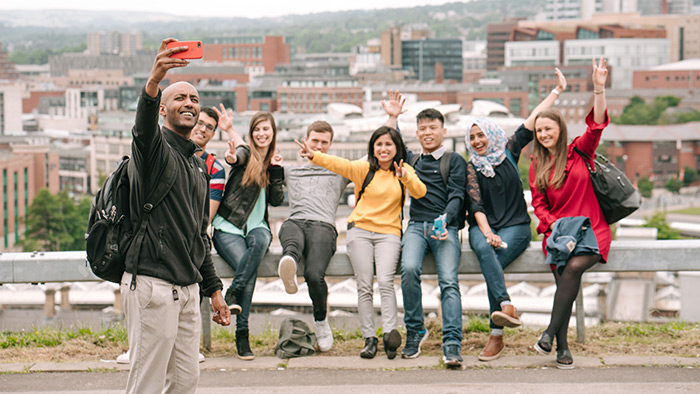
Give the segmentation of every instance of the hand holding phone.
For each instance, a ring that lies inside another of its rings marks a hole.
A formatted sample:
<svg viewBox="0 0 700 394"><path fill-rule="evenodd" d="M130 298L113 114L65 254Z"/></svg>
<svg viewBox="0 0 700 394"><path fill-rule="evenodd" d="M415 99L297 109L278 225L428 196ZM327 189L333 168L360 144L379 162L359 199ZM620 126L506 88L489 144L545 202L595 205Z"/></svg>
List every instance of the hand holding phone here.
<svg viewBox="0 0 700 394"><path fill-rule="evenodd" d="M168 49L172 48L181 47L187 47L187 49L183 51L174 53L169 56L170 58L189 59L201 59L203 55L203 45L201 41L174 41L167 44Z"/></svg>
<svg viewBox="0 0 700 394"><path fill-rule="evenodd" d="M443 214L434 219L434 225L433 230L435 237L440 238L445 230L446 224L446 214Z"/></svg>

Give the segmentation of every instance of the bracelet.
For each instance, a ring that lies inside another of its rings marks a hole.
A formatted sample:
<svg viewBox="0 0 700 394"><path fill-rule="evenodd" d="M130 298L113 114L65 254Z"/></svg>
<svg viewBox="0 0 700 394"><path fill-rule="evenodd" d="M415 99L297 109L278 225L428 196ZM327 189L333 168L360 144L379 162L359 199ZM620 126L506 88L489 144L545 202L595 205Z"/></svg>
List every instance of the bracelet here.
<svg viewBox="0 0 700 394"><path fill-rule="evenodd" d="M560 91L559 90L555 88L556 89L552 89L551 93L553 93L558 96L560 95Z"/></svg>
<svg viewBox="0 0 700 394"><path fill-rule="evenodd" d="M594 90L593 94L594 93L595 94L603 94L605 91L604 87L602 90L598 91Z"/></svg>

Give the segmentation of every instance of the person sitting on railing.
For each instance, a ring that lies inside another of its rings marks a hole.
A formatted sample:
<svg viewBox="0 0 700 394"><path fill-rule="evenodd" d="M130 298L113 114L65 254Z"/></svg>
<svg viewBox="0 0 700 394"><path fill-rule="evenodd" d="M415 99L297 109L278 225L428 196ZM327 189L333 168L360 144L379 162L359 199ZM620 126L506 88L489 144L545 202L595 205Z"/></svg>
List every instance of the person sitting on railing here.
<svg viewBox="0 0 700 394"><path fill-rule="evenodd" d="M306 140L294 141L301 147L300 154L315 163L352 180L355 185L356 206L348 218L347 251L357 281L358 307L362 333L366 343L360 354L364 358L372 358L376 356L378 342L374 321L373 288L373 278L375 267L380 295L384 349L388 358L393 360L402 341L398 331L396 294L394 288L394 277L401 249L401 212L405 197L404 190L406 186L413 197L419 198L425 196L426 188L409 165L404 163L406 152L398 132L394 129L384 126L373 132L368 145L368 160L357 160L353 161L312 150ZM368 174L372 175L371 181L367 184Z"/></svg>
<svg viewBox="0 0 700 394"><path fill-rule="evenodd" d="M603 130L609 122L606 105L605 88L608 73L606 60L601 57L597 64L594 58L592 77L594 89L594 103L591 111L586 118L587 129L582 136L576 138L569 144L566 124L560 112L552 109L542 112L535 120L535 138L529 176L534 211L539 220L537 231L544 234L542 249L547 256L547 242L559 219L580 216L587 218L594 233L599 253L591 252L593 244L577 251L575 243L567 246L573 252L561 269L551 265L557 287L549 325L534 346L537 351L545 355L551 353L554 337L557 341L557 367L561 369L574 369L574 362L568 346L567 331L573 304L579 290L583 273L599 262L606 263L612 237L610 228L604 217L594 191L589 172L583 157L576 152L576 148L593 158Z"/></svg>
<svg viewBox="0 0 700 394"><path fill-rule="evenodd" d="M238 139L229 140L228 149L225 154L225 161L232 166L225 186L223 198L212 224L214 230L213 241L216 251L235 272L234 279L224 295L232 314L236 314L236 345L238 357L243 360L254 360L254 355L250 348L248 321L258 268L269 247L272 237L268 220L268 205L279 206L284 201L283 184L284 174L281 154L275 150L277 130L274 118L269 112L258 112L251 118L248 135L248 146Z"/></svg>
<svg viewBox="0 0 700 394"><path fill-rule="evenodd" d="M560 93L566 89L566 79L557 68L558 85L536 108L512 136L508 139L504 130L489 118L477 118L467 130L465 141L470 158L467 167L467 193L469 233L469 244L476 254L487 286L487 292L490 308L490 336L487 344L477 358L482 361L490 361L499 358L505 347L503 340L503 327L519 327L521 322L507 292L503 270L527 248L531 239L530 218L524 198L522 183L517 165L523 148L533 140L534 120L541 112L550 108Z"/></svg>

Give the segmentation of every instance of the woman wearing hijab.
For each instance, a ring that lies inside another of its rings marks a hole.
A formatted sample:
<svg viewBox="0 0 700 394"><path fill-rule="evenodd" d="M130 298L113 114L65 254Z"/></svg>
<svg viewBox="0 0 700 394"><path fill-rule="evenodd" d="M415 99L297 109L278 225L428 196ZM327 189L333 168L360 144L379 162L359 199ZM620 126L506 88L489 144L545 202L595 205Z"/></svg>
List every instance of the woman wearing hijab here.
<svg viewBox="0 0 700 394"><path fill-rule="evenodd" d="M565 76L557 69L558 86L538 105L511 138L507 138L503 129L491 120L479 117L473 122L465 139L470 158L467 167L467 188L469 239L470 245L477 255L487 287L490 310L490 323L491 331L488 343L478 357L482 361L490 361L499 358L505 346L503 340L503 327L519 327L521 322L507 292L503 270L527 248L531 239L530 219L523 195L523 189L517 164L522 150L533 138L534 121L538 114L550 108L559 95L567 86Z"/></svg>

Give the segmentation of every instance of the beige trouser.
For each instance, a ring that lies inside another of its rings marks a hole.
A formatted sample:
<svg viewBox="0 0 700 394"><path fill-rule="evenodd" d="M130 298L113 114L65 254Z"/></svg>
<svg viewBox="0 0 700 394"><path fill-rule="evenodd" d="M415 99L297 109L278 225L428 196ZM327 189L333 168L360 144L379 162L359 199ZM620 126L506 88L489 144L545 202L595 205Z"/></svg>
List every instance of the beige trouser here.
<svg viewBox="0 0 700 394"><path fill-rule="evenodd" d="M130 358L130 371L127 383L126 393L143 394L180 393L195 393L199 377L198 357L201 325L198 285L178 286L157 278L137 275L136 289L132 292L129 287L132 275L124 272L120 287L127 324Z"/></svg>
<svg viewBox="0 0 700 394"><path fill-rule="evenodd" d="M399 236L391 234L380 234L354 227L347 231L347 252L356 278L358 297L358 310L363 338L373 337L377 336L374 321L373 286L373 278L376 266L376 274L381 303L382 329L386 334L397 327L397 303L394 285L394 279L401 249L401 241Z"/></svg>

